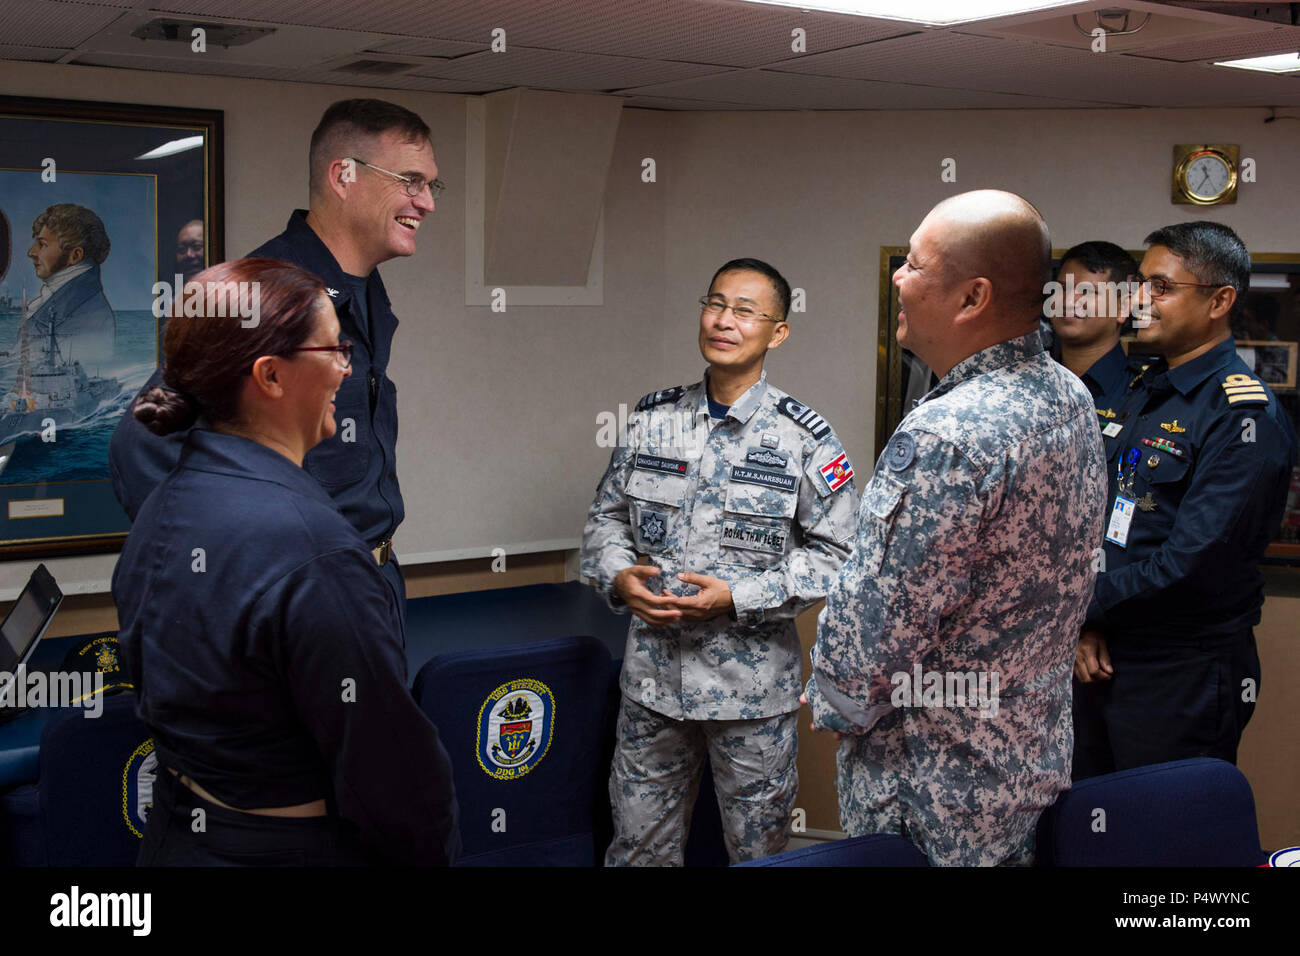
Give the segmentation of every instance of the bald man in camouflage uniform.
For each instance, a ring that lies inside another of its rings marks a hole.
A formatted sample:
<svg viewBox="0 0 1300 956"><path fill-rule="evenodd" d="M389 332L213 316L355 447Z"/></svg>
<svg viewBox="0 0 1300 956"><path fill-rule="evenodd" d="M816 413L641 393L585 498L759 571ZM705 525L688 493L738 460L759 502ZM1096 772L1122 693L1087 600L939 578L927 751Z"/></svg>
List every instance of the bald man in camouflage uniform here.
<svg viewBox="0 0 1300 956"><path fill-rule="evenodd" d="M1072 747L1071 680L1077 634L1091 593L1106 490L1103 451L1091 395L1078 379L1044 353L1036 328L1051 247L1046 227L1032 205L1009 193L981 191L956 196L936 207L913 235L907 262L894 277L900 297L899 341L929 364L941 381L903 421L889 442L863 495L857 544L822 612L806 696L816 725L844 734L837 757L841 824L850 835L883 832L907 835L935 865L1029 864L1040 811L1069 785Z"/></svg>
<svg viewBox="0 0 1300 956"><path fill-rule="evenodd" d="M635 408L626 445L615 450L587 518L581 570L617 609L633 612L621 678L622 699L610 785L615 832L605 865L681 865L690 816L705 758L711 765L730 859L735 863L784 850L797 785L796 730L802 654L793 618L824 596L848 553L856 526L852 468L831 427L812 410L766 382L762 361L788 334L789 285L770 265L745 258L722 266L701 305L700 347L709 367L705 381L646 395Z"/></svg>

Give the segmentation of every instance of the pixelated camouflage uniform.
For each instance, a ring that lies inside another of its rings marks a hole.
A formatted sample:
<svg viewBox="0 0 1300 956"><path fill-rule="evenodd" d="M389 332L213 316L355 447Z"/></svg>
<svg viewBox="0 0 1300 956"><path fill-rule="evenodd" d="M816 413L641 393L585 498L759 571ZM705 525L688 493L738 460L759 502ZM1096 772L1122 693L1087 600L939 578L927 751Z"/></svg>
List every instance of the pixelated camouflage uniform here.
<svg viewBox="0 0 1300 956"><path fill-rule="evenodd" d="M731 406L725 419L711 424L704 382L645 395L630 418L627 444L615 449L587 517L582 554L582 572L618 611L627 610L612 587L616 575L645 555L662 573L645 586L686 596L698 590L675 579L680 571L720 577L730 585L736 614L687 625L656 627L632 617L621 676L623 699L610 789L616 832L606 863L680 864L688 819L706 750L712 763L731 859L747 859L782 850L797 784L795 720L800 692L801 648L793 618L823 596L846 557L856 528L856 501L850 465L832 429L814 412L767 383L764 376ZM827 479L820 470L838 462L844 471Z"/></svg>
<svg viewBox="0 0 1300 956"><path fill-rule="evenodd" d="M955 366L899 425L862 496L856 545L821 613L807 697L817 725L849 734L838 749L838 786L842 827L852 835L879 832L906 833L935 864L984 865L1031 861L1034 826L1042 810L1069 786L1072 741L1071 677L1077 639L1095 576L1093 555L1101 538L1106 486L1102 448L1092 398L1077 378L1049 359L1034 333L987 348ZM910 694L896 699L894 674L915 674L975 674L998 675L996 705L913 706Z"/></svg>

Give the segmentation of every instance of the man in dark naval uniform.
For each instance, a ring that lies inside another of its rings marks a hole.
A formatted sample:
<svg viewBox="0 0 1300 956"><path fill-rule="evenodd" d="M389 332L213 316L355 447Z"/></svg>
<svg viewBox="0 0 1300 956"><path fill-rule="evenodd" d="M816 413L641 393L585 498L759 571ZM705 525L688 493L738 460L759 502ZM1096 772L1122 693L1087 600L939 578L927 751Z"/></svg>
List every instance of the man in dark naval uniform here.
<svg viewBox="0 0 1300 956"><path fill-rule="evenodd" d="M1229 324L1248 287L1251 265L1246 247L1230 228L1214 222L1191 222L1161 228L1148 236L1132 313L1139 342L1159 353L1129 383L1108 449L1109 496L1104 553L1076 655L1074 779L1195 756L1211 756L1235 762L1241 734L1253 711L1261 673L1253 633L1263 601L1263 578L1256 566L1279 525L1296 456L1296 435L1273 394L1236 355Z"/></svg>
<svg viewBox="0 0 1300 956"><path fill-rule="evenodd" d="M1079 377L1092 395L1103 428L1118 416L1113 406L1126 394L1131 375L1127 374L1127 357L1120 342L1121 332L1128 318L1130 282L1138 271L1138 265L1131 255L1118 245L1104 241L1089 241L1071 247L1062 257L1054 291L1046 306L1059 349L1059 361Z"/></svg>
<svg viewBox="0 0 1300 956"><path fill-rule="evenodd" d="M338 432L308 453L302 466L322 484L346 519L370 546L394 592L404 620L405 588L390 542L405 513L394 462L397 433L396 389L386 373L397 323L376 266L392 258L414 254L416 233L441 188L427 126L416 114L383 100L359 99L336 102L326 111L312 136L310 151L310 209L294 211L285 231L248 254L291 262L318 276L325 284L339 318L343 337L353 342L352 373L339 390L336 401ZM110 468L115 494L133 521L145 498L177 462L185 431L160 439L138 423L128 408L110 443ZM144 388L161 383L161 369Z"/></svg>

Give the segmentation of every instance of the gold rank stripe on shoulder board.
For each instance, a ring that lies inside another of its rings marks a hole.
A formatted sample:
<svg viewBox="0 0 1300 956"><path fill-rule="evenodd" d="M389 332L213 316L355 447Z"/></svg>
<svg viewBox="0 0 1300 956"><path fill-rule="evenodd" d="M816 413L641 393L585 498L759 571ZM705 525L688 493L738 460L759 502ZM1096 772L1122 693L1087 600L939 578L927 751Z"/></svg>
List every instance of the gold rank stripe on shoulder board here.
<svg viewBox="0 0 1300 956"><path fill-rule="evenodd" d="M1227 376L1221 386L1227 395L1229 404L1235 404L1243 402L1251 402L1268 403L1268 394L1262 382L1247 375L1238 373Z"/></svg>

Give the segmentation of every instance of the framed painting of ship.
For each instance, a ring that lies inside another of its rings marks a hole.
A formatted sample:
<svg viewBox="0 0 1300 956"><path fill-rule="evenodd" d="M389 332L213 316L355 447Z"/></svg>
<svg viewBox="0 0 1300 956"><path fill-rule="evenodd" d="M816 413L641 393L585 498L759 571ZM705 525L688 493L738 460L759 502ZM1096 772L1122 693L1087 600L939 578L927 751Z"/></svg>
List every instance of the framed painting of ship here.
<svg viewBox="0 0 1300 956"><path fill-rule="evenodd" d="M155 284L184 280L223 257L221 111L0 96L0 560L119 549L130 524L111 488L107 448L114 428L159 361L163 321L154 315Z"/></svg>

